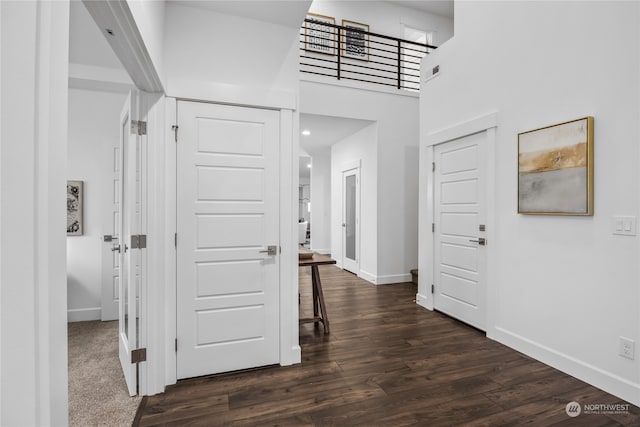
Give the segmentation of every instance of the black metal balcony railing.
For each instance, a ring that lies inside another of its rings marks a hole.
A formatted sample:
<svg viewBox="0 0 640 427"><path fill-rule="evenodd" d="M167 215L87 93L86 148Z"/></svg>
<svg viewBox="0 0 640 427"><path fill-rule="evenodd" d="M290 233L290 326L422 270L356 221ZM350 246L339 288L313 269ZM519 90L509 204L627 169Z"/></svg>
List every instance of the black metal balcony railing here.
<svg viewBox="0 0 640 427"><path fill-rule="evenodd" d="M306 19L301 29L300 50L300 72L348 80L378 84L406 90L418 91L420 87L420 60L436 46L413 42L370 32L356 26L341 26L318 19Z"/></svg>

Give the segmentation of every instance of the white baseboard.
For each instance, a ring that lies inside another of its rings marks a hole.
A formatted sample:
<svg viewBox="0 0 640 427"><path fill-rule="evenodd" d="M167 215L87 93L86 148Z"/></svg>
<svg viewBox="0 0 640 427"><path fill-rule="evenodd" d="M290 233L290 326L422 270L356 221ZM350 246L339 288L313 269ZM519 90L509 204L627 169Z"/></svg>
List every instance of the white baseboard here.
<svg viewBox="0 0 640 427"><path fill-rule="evenodd" d="M286 366L294 364L298 364L301 363L301 348L299 345L296 345L292 346L291 351L289 357L285 360L281 360L280 366Z"/></svg>
<svg viewBox="0 0 640 427"><path fill-rule="evenodd" d="M311 250L317 253L325 255L330 255L331 253L331 249L318 249L312 248Z"/></svg>
<svg viewBox="0 0 640 427"><path fill-rule="evenodd" d="M72 309L68 309L67 313L68 317L68 322L88 321L97 320L101 320L101 307L93 307L95 308Z"/></svg>
<svg viewBox="0 0 640 427"><path fill-rule="evenodd" d="M380 285L403 283L411 282L412 278L410 272L405 274L399 274L391 275L377 276L377 284Z"/></svg>
<svg viewBox="0 0 640 427"><path fill-rule="evenodd" d="M411 278L412 278L410 273L404 274L389 275L381 276L377 276L363 270L360 270L359 277L372 283L378 285L382 285L398 283L402 283L411 282Z"/></svg>
<svg viewBox="0 0 640 427"><path fill-rule="evenodd" d="M432 304L429 304L427 296L419 293L417 293L416 296L416 303L424 308L428 309L429 310L433 310L433 308Z"/></svg>
<svg viewBox="0 0 640 427"><path fill-rule="evenodd" d="M376 284L377 284L376 280L377 280L376 276L363 270L360 270L360 272L357 276L371 283Z"/></svg>
<svg viewBox="0 0 640 427"><path fill-rule="evenodd" d="M505 345L523 353L541 362L590 384L637 406L640 405L640 385L607 371L557 351L502 328L495 327L489 337ZM597 403L595 402L583 402L587 403Z"/></svg>

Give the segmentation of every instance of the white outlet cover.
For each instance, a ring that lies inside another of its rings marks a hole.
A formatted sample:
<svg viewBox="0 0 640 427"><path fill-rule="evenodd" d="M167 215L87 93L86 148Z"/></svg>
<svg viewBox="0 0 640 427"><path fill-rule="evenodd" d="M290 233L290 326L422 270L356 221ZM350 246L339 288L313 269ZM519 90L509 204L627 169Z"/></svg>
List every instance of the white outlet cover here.
<svg viewBox="0 0 640 427"><path fill-rule="evenodd" d="M620 337L619 344L620 342L619 355L634 361L635 358L635 342L632 340L624 337Z"/></svg>

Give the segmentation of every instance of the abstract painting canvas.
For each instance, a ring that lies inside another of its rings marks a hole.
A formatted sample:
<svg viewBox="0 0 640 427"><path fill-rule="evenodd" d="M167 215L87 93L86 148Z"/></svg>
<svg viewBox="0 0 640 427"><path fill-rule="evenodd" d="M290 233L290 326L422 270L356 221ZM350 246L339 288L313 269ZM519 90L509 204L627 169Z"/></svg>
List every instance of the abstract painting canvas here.
<svg viewBox="0 0 640 427"><path fill-rule="evenodd" d="M67 181L67 235L72 236L78 236L83 234L82 208L83 206L83 181Z"/></svg>
<svg viewBox="0 0 640 427"><path fill-rule="evenodd" d="M518 134L518 212L524 214L563 215L593 215L593 116L579 119Z"/></svg>

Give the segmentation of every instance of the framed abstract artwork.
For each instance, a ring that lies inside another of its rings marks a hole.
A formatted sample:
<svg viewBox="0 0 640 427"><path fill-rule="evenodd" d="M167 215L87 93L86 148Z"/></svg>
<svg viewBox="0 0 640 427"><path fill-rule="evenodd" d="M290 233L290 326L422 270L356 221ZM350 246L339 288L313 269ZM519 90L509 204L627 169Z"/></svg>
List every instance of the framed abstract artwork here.
<svg viewBox="0 0 640 427"><path fill-rule="evenodd" d="M78 236L83 234L83 181L67 181L67 236Z"/></svg>
<svg viewBox="0 0 640 427"><path fill-rule="evenodd" d="M305 43L305 50L313 52L331 55L336 55L336 27L331 25L335 25L335 18L328 16L311 13L308 13L305 23L304 39Z"/></svg>
<svg viewBox="0 0 640 427"><path fill-rule="evenodd" d="M342 20L343 31L342 29L341 54L343 57L367 61L369 60L369 25L347 20Z"/></svg>
<svg viewBox="0 0 640 427"><path fill-rule="evenodd" d="M525 132L518 134L518 213L525 214L556 215L576 215L589 216L593 215L594 203L593 178L594 174L594 150L593 145L594 117L585 117L579 119Z"/></svg>

